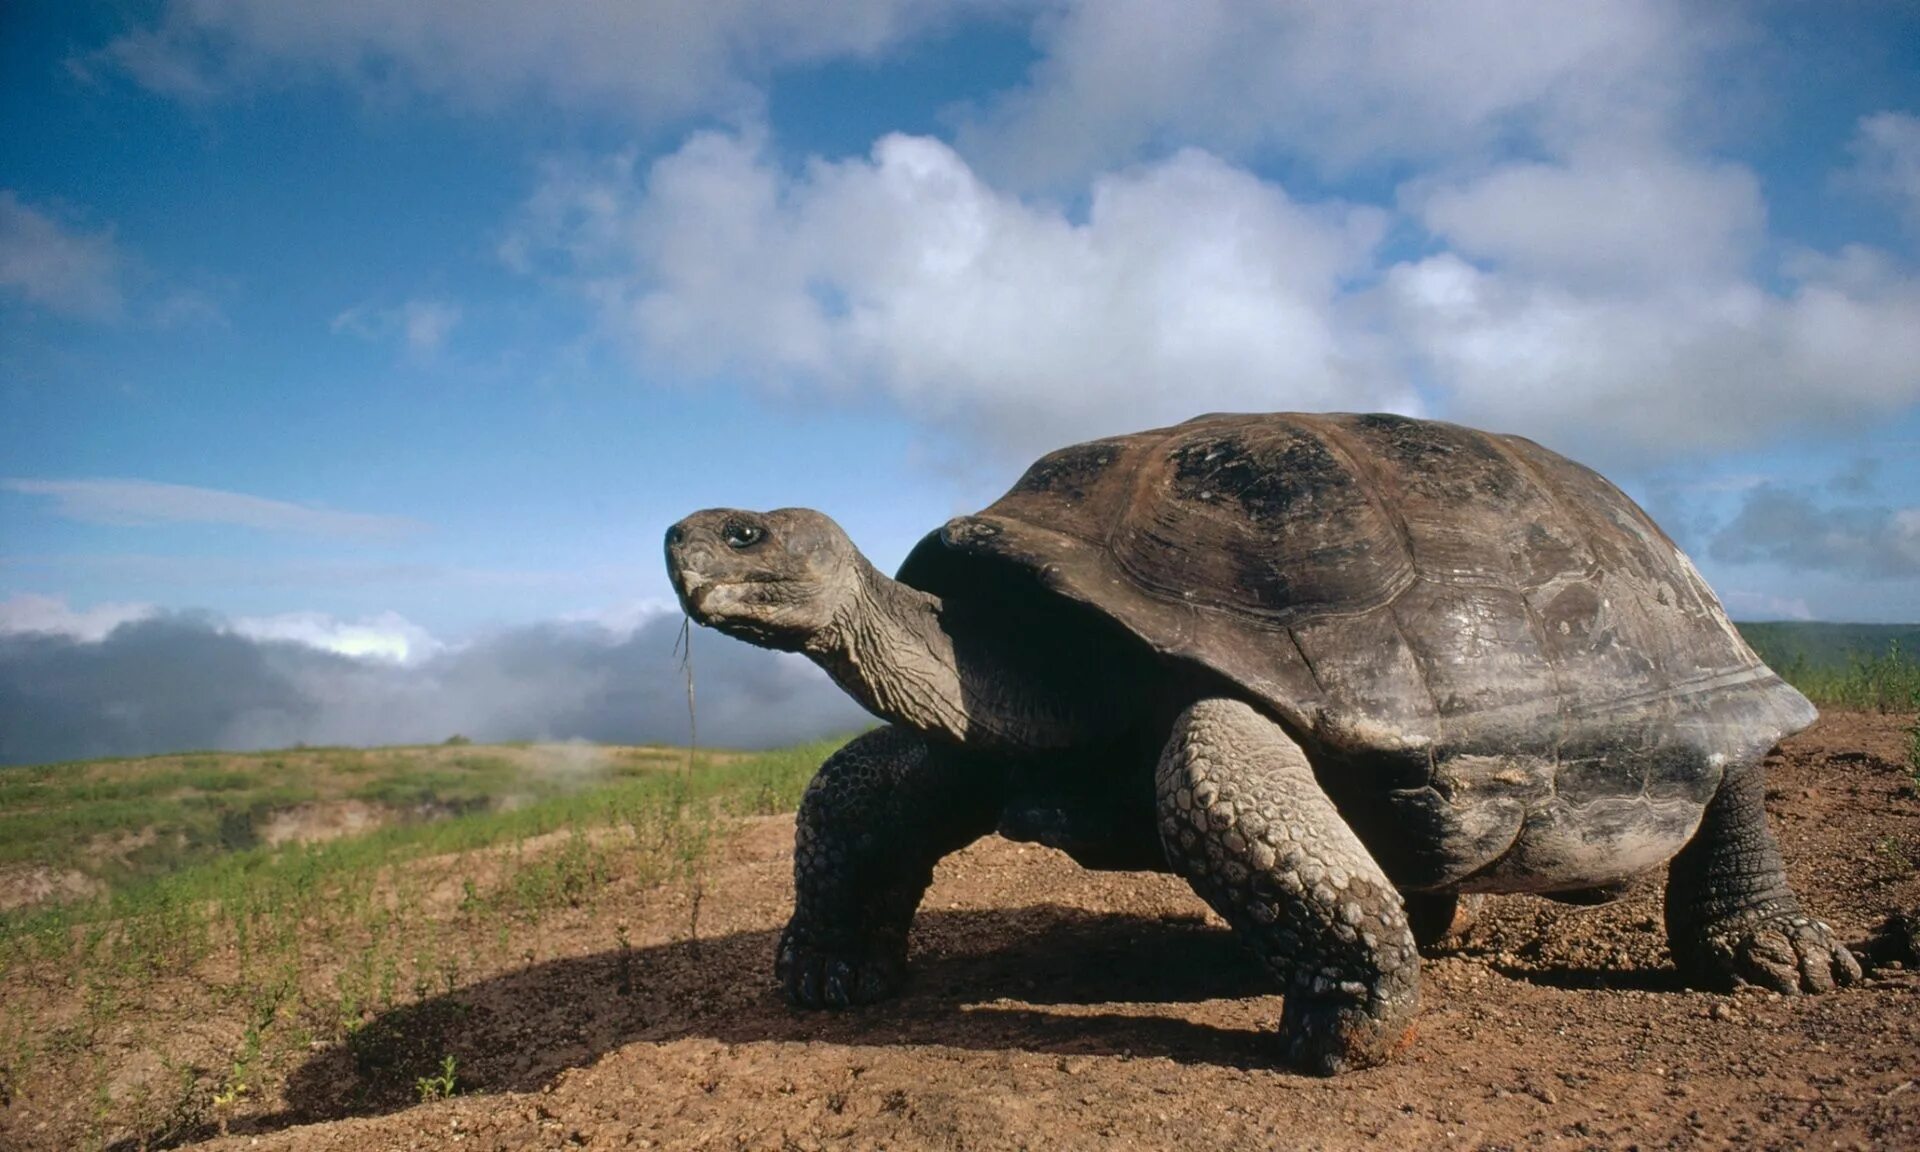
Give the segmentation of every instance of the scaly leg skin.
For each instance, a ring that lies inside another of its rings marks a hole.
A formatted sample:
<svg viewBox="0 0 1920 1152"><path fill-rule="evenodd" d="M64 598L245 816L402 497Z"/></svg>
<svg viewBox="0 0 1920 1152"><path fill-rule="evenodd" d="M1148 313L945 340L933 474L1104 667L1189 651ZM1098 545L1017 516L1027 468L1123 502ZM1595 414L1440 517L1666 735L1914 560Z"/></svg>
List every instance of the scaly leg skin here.
<svg viewBox="0 0 1920 1152"><path fill-rule="evenodd" d="M1319 787L1304 753L1277 725L1238 700L1207 699L1182 713L1158 765L1157 782L1162 838L1169 861L1236 930L1286 987L1280 1032L1290 1063L1322 1076L1386 1061L1410 1043L1419 1001L1419 960L1400 896Z"/></svg>
<svg viewBox="0 0 1920 1152"><path fill-rule="evenodd" d="M1001 774L992 763L945 746L935 746L899 727L887 727L861 735L828 758L808 787L797 815L794 860L796 907L777 947L775 973L792 1005L809 1008L842 1007L880 1000L894 993L904 979L908 930L938 860L992 830L998 815Z"/></svg>
<svg viewBox="0 0 1920 1152"><path fill-rule="evenodd" d="M1723 990L1742 984L1755 984L1786 994L1823 992L1860 979L1861 967L1824 922L1807 916L1787 882L1778 846L1768 826L1764 808L1764 771L1758 763L1730 769L1708 807L1700 830L1670 864L1665 915L1670 950L1683 975L1693 984Z"/></svg>

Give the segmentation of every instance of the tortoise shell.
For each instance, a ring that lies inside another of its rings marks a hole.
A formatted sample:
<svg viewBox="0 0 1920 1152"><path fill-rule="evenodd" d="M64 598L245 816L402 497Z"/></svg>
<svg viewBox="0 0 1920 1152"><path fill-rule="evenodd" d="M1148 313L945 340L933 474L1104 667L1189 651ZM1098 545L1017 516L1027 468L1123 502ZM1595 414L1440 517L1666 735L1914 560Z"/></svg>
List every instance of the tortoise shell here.
<svg viewBox="0 0 1920 1152"><path fill-rule="evenodd" d="M1198 663L1234 681L1296 736L1321 751L1405 760L1400 786L1429 786L1437 763L1457 756L1546 757L1556 765L1555 785L1577 791L1583 768L1604 777L1595 788L1617 795L1622 770L1639 775L1638 789L1711 785L1726 762L1752 758L1814 719L1813 706L1765 666L1734 628L1694 566L1638 506L1599 474L1523 438L1398 415L1211 414L1175 426L1071 446L1039 459L1006 495L979 514L954 520L920 544L899 572L903 581L949 597L969 594L962 557L1017 565L1046 589L1102 613L1164 658Z"/></svg>

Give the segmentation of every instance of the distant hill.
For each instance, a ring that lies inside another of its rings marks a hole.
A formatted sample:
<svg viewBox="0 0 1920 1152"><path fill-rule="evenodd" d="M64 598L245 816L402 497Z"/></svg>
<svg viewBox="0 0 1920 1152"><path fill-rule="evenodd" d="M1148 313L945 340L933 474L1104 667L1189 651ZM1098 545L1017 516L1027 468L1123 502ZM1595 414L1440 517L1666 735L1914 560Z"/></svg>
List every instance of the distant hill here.
<svg viewBox="0 0 1920 1152"><path fill-rule="evenodd" d="M1866 624L1786 621L1782 622L1748 622L1735 624L1747 641L1766 662L1781 671L1794 666L1819 671L1844 668L1856 661L1886 656L1894 643L1909 660L1920 659L1920 624Z"/></svg>

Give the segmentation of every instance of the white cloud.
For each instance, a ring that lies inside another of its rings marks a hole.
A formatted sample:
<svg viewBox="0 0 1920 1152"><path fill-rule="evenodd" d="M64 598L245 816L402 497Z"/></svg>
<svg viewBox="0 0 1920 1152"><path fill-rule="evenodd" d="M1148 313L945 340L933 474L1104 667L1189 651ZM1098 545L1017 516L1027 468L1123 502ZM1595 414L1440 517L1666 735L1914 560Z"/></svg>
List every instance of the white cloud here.
<svg viewBox="0 0 1920 1152"><path fill-rule="evenodd" d="M0 190L0 288L39 306L61 313L108 319L118 314L122 305L121 278L124 260L110 229L88 232L68 227L53 216L25 204L12 190Z"/></svg>
<svg viewBox="0 0 1920 1152"><path fill-rule="evenodd" d="M1884 111L1861 119L1852 148L1857 163L1848 178L1891 201L1902 214L1908 227L1920 234L1920 116L1890 111Z"/></svg>
<svg viewBox="0 0 1920 1152"><path fill-rule="evenodd" d="M223 524L263 530L340 537L389 537L409 534L422 528L417 522L395 516L334 511L226 491L142 480L98 479L66 481L23 479L0 480L0 488L19 493L53 498L58 515L85 522L125 526L177 523Z"/></svg>
<svg viewBox="0 0 1920 1152"><path fill-rule="evenodd" d="M432 300L412 300L403 306L401 320L407 346L411 352L422 355L431 354L439 349L448 335L462 318L462 311L458 306Z"/></svg>
<svg viewBox="0 0 1920 1152"><path fill-rule="evenodd" d="M448 646L395 612L345 622L320 612L292 612L281 614L230 619L196 618L198 625L258 642L287 642L348 657L412 664L448 651ZM103 603L79 610L71 608L65 598L20 592L0 602L0 635L54 635L85 643L99 643L121 625L157 618L161 609L149 603Z"/></svg>
<svg viewBox="0 0 1920 1152"><path fill-rule="evenodd" d="M1452 158L1515 141L1555 150L1567 140L1656 138L1667 130L1690 66L1716 34L1714 14L1653 0L1604 0L1576 5L1539 4L1530 0L1460 0L1444 4L1411 4L1395 0L1351 0L1341 3L1272 3L1259 0L1105 0L1070 4L1062 17L1036 27L1045 55L1026 87L977 110L962 126L961 151L1017 183L1060 186L1128 159L1142 148L1170 138L1229 154L1281 150L1303 154L1334 170L1399 158Z"/></svg>
<svg viewBox="0 0 1920 1152"><path fill-rule="evenodd" d="M1744 279L1680 281L1628 295L1578 290L1556 282L1483 269L1447 253L1392 268L1382 295L1412 358L1447 395L1446 412L1465 421L1541 436L1561 445L1643 456L1709 453L1758 441L1796 425L1841 430L1902 410L1920 399L1920 283L1906 277L1866 288L1821 274L1803 278L1782 296Z"/></svg>
<svg viewBox="0 0 1920 1152"><path fill-rule="evenodd" d="M1920 281L1881 253L1855 246L1831 256L1801 251L1776 262L1778 289L1762 279L1769 266L1764 201L1751 171L1648 144L1628 151L1579 147L1566 162L1505 164L1474 175L1423 179L1403 190L1402 201L1446 249L1388 269L1380 294L1387 323L1415 367L1442 392L1449 416L1541 436L1559 445L1621 457L1710 452L1755 442L1795 425L1844 430L1920 402Z"/></svg>
<svg viewBox="0 0 1920 1152"><path fill-rule="evenodd" d="M698 3L643 3L630 0L554 0L541 4L463 0L335 0L314 5L266 0L171 0L157 21L113 41L98 55L153 90L184 98L207 99L230 87L318 75L340 77L374 91L399 85L487 108L535 93L562 104L615 107L639 122L656 123L698 112L734 112L758 108L762 98L755 85L780 67L842 59L868 59L970 11L1008 7L1000 0L955 3L947 0L708 0Z"/></svg>
<svg viewBox="0 0 1920 1152"><path fill-rule="evenodd" d="M458 304L433 299L415 298L393 308L377 308L369 304L356 305L337 314L329 323L330 332L376 341L397 340L403 343L409 356L416 359L428 359L439 351L463 317L463 310Z"/></svg>
<svg viewBox="0 0 1920 1152"><path fill-rule="evenodd" d="M1920 281L1871 249L1794 254L1768 285L1764 202L1749 170L1656 148L1578 148L1566 162L1514 164L1411 184L1401 199L1442 246L1434 256L1392 264L1380 258L1385 212L1338 203L1302 204L1277 185L1196 150L1096 178L1083 221L988 185L952 148L928 139L889 135L864 159L812 162L792 173L771 164L754 136L702 133L643 171L625 157L596 168L551 168L507 254L519 267L569 277L647 364L671 373L752 378L778 387L878 388L919 419L1014 458L1075 438L1179 419L1205 409L1417 409L1531 435L1615 462L1751 445L1794 425L1847 429L1920 401Z"/></svg>
<svg viewBox="0 0 1920 1152"><path fill-rule="evenodd" d="M343 621L319 612L297 612L259 617L240 617L229 622L223 629L252 640L291 642L349 657L413 664L442 652L447 647L425 630L392 611L354 621Z"/></svg>
<svg viewBox="0 0 1920 1152"><path fill-rule="evenodd" d="M1738 589L1728 589L1721 594L1721 599L1729 614L1738 620L1810 620L1814 618L1807 601L1802 597L1785 597L1769 593Z"/></svg>
<svg viewBox="0 0 1920 1152"><path fill-rule="evenodd" d="M753 138L702 132L636 179L629 160L596 171L556 170L529 205L527 225L508 251L523 266L549 259L599 305L607 325L649 359L686 373L884 390L923 419L983 425L997 449L1022 453L1077 435L1182 418L1204 408L1413 408L1413 392L1379 372L1367 332L1347 325L1335 306L1348 279L1368 271L1385 213L1338 204L1301 205L1280 189L1195 150L1095 180L1084 222L987 187L952 149L935 140L894 135L879 140L868 159L813 163L789 176L761 155Z"/></svg>
<svg viewBox="0 0 1920 1152"><path fill-rule="evenodd" d="M1621 150L1579 149L1566 163L1527 162L1502 165L1471 179L1422 181L1408 188L1402 198L1430 231L1468 259L1492 261L1509 271L1572 289L1653 290L1676 281L1691 283L1740 277L1747 271L1765 231L1765 209L1757 178L1742 166L1694 161L1657 148Z"/></svg>
<svg viewBox="0 0 1920 1152"><path fill-rule="evenodd" d="M151 617L158 611L153 605L141 603L104 603L82 610L71 609L64 598L20 592L0 602L0 635L17 634L49 634L62 636L85 642L98 642L122 624Z"/></svg>

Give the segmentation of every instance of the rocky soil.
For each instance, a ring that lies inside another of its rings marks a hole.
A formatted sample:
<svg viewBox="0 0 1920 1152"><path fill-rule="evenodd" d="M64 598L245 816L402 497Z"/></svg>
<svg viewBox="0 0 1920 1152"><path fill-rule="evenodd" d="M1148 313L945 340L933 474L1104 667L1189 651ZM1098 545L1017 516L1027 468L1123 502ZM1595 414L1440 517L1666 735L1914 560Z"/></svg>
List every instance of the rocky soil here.
<svg viewBox="0 0 1920 1152"><path fill-rule="evenodd" d="M1882 958L1864 984L1819 998L1689 992L1676 981L1662 945L1658 882L1605 907L1575 908L1517 896L1491 899L1463 945L1424 964L1426 1007L1417 1042L1400 1063L1324 1081L1277 1067L1269 1030L1280 1001L1228 932L1175 878L1082 871L1052 851L990 839L942 864L915 931L913 983L897 1002L833 1016L789 1011L769 979L774 939L790 908L790 818L749 823L712 864L700 885L631 890L548 920L526 947L538 959L372 1020L356 1045L322 1045L275 1087L275 1110L247 1118L207 1147L236 1149L529 1148L1003 1149L1226 1148L1920 1148L1920 970ZM1920 805L1906 761L1908 718L1838 713L1791 741L1773 757L1769 804L1795 884L1814 911L1856 941L1896 911L1920 909ZM459 1095L420 1105L415 1075L444 1053L456 1056Z"/></svg>

